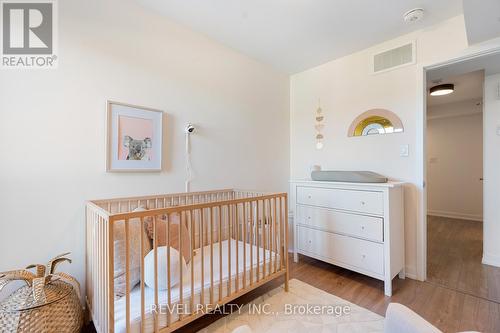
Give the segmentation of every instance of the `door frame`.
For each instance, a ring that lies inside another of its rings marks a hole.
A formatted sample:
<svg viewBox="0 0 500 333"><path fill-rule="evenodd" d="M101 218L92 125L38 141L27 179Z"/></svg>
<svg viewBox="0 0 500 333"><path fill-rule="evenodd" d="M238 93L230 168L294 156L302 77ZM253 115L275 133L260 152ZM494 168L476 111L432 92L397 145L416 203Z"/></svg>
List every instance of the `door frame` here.
<svg viewBox="0 0 500 333"><path fill-rule="evenodd" d="M419 190L418 200L417 217L417 279L423 281L427 280L427 188L426 184L427 180L427 151L426 147L427 125L427 72L436 69L496 54L500 54L500 39L494 39L491 44L486 44L465 50L464 54L453 57L446 60L429 64L420 65L417 71L417 84L419 97L417 103L417 143L416 147L418 172L417 181L417 186Z"/></svg>

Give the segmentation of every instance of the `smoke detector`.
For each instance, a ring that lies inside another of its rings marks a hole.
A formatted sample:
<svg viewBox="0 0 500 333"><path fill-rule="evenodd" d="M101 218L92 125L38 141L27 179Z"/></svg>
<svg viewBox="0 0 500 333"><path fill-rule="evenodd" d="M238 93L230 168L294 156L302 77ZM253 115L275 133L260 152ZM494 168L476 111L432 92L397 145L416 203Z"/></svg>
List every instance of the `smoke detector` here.
<svg viewBox="0 0 500 333"><path fill-rule="evenodd" d="M408 23L414 23L421 20L424 16L424 9L422 8L416 8L406 12L403 16L405 22Z"/></svg>

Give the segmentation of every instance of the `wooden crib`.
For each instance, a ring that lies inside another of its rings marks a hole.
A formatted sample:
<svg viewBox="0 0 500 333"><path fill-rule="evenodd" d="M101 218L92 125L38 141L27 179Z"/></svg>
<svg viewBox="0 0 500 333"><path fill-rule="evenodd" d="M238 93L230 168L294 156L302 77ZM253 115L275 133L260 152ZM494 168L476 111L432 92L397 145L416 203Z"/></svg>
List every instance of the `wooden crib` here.
<svg viewBox="0 0 500 333"><path fill-rule="evenodd" d="M207 313L278 277L284 276L285 290L288 291L288 213L286 193L266 193L228 189L214 191L89 201L86 206L86 301L90 316L98 333L111 332L172 332ZM117 296L117 270L119 265L123 265L121 278L124 286L122 295ZM188 249L191 256L190 265L184 265L185 258L182 254L187 232L189 236ZM134 286L136 257L140 257L138 267L140 277ZM153 258L153 268L144 266L147 258ZM178 231L173 234L172 226L178 220ZM171 247L174 243L173 239L177 240L177 251ZM158 286L166 281L167 285L163 290ZM146 228L153 233L151 238L145 232ZM172 269L173 262L178 263L178 269ZM174 287L171 281L178 281ZM158 266L167 267L160 270ZM124 262L116 258L124 258Z"/></svg>

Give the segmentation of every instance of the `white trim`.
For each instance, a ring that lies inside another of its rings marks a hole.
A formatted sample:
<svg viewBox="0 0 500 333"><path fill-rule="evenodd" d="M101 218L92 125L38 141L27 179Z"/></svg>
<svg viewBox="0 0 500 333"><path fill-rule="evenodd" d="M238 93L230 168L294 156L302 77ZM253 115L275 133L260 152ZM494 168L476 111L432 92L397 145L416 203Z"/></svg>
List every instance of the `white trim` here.
<svg viewBox="0 0 500 333"><path fill-rule="evenodd" d="M426 114L427 92L426 87L426 70L424 66L420 65L417 71L417 97L420 93L421 98L417 98L417 106L416 141L417 143L415 148L417 164L417 182L416 187L417 191L416 202L417 209L416 248L416 265L415 269L416 279L422 281L426 281L427 271L427 207L427 200L425 183L426 181L426 170L427 166L426 159L426 127L427 123Z"/></svg>
<svg viewBox="0 0 500 333"><path fill-rule="evenodd" d="M428 65L424 66L424 69L427 71L456 64L467 61L476 59L482 57L496 54L500 52L500 46L497 45L483 50L481 50L464 55L454 57L447 60ZM498 42L500 43L500 39Z"/></svg>
<svg viewBox="0 0 500 333"><path fill-rule="evenodd" d="M418 174L417 177L417 188L419 192L417 196L417 242L416 246L417 250L417 272L418 280L426 280L427 275L427 190L425 185L426 179L426 142L425 138L426 134L426 111L427 107L426 102L427 98L426 81L426 72L430 70L478 58L484 56L500 53L500 37L464 50L464 53L457 56L451 57L446 60L429 64L424 64L418 65L417 76L417 97L419 93L423 97L417 99L417 148L416 146Z"/></svg>
<svg viewBox="0 0 500 333"><path fill-rule="evenodd" d="M465 220L478 221L482 222L483 220L483 216L479 214L470 214L455 212L446 211L434 210L428 210L427 213L428 215L433 216L451 218Z"/></svg>
<svg viewBox="0 0 500 333"><path fill-rule="evenodd" d="M482 262L483 264L493 266L500 267L500 256L496 256L485 253L483 255Z"/></svg>
<svg viewBox="0 0 500 333"><path fill-rule="evenodd" d="M419 280L417 276L418 275L414 273L410 273L406 272L405 275L408 278L415 280Z"/></svg>

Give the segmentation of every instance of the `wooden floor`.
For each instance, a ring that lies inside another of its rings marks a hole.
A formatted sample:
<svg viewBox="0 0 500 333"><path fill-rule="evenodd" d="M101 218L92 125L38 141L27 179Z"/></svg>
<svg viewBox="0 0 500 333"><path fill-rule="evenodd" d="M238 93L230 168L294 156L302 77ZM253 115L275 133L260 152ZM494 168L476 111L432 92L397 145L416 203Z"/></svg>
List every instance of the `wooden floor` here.
<svg viewBox="0 0 500 333"><path fill-rule="evenodd" d="M438 217L428 216L427 232L428 246L428 273L428 281L493 301L500 302L500 268L481 264L483 231L481 222Z"/></svg>
<svg viewBox="0 0 500 333"><path fill-rule="evenodd" d="M299 263L294 263L290 256L291 278L295 278L384 316L389 302L398 302L406 305L445 332L458 332L468 330L474 330L487 333L500 332L500 304L441 286L434 283L421 282L409 279L401 280L396 277L393 282L394 292L392 297L385 297L382 282L320 261L310 258L301 256ZM178 332L195 332L211 324L221 316L207 315L197 320ZM259 295L278 286L282 281L276 280L235 301L243 305ZM91 328L86 332L94 332Z"/></svg>
<svg viewBox="0 0 500 333"><path fill-rule="evenodd" d="M299 264L292 264L292 277L296 278L347 300L379 314L384 315L389 302L397 302L408 306L440 329L445 332L456 332L468 330L475 330L483 332L500 332L500 304L434 284L407 279L401 280L396 277L393 281L394 292L392 297L386 297L383 293L383 282L352 272L310 258L302 257Z"/></svg>

